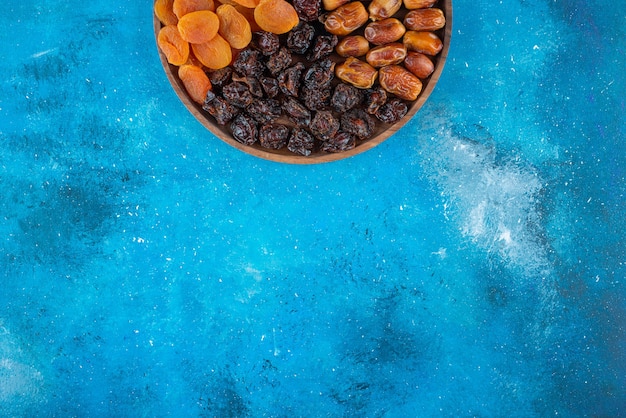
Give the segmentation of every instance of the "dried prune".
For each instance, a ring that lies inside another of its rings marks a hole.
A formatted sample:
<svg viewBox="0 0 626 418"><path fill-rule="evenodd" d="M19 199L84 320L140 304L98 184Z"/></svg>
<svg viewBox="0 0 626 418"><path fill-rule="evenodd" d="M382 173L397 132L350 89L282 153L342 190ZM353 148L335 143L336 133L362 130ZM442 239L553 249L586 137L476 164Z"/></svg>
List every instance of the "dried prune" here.
<svg viewBox="0 0 626 418"><path fill-rule="evenodd" d="M262 76L260 80L261 85L265 94L269 98L273 98L277 96L280 92L278 82L275 78Z"/></svg>
<svg viewBox="0 0 626 418"><path fill-rule="evenodd" d="M397 98L393 98L380 107L375 114L377 118L381 121L385 123L394 123L398 121L405 116L408 111L408 107L406 103Z"/></svg>
<svg viewBox="0 0 626 418"><path fill-rule="evenodd" d="M375 114L382 105L386 103L387 99L387 94L385 90L380 87L375 88L366 90L364 101L364 107L367 113L371 114Z"/></svg>
<svg viewBox="0 0 626 418"><path fill-rule="evenodd" d="M309 156L315 149L316 143L315 138L309 133L305 129L296 127L292 131L290 138L289 138L287 147L289 151L298 154L305 156Z"/></svg>
<svg viewBox="0 0 626 418"><path fill-rule="evenodd" d="M315 39L313 44L310 49L310 51L306 58L310 61L316 61L320 59L324 58L330 55L333 51L335 47L338 43L338 37L335 35L318 35Z"/></svg>
<svg viewBox="0 0 626 418"><path fill-rule="evenodd" d="M290 131L288 127L282 124L276 123L269 123L261 126L259 133L259 142L262 147L272 149L279 149L285 147L289 138Z"/></svg>
<svg viewBox="0 0 626 418"><path fill-rule="evenodd" d="M209 74L209 78L213 86L213 87L217 87L221 89L222 87L230 82L232 78L233 70L230 66L213 71Z"/></svg>
<svg viewBox="0 0 626 418"><path fill-rule="evenodd" d="M333 115L330 111L321 110L316 113L313 119L310 124L309 128L314 135L321 140L324 141L331 139L338 131L340 127L340 122Z"/></svg>
<svg viewBox="0 0 626 418"><path fill-rule="evenodd" d="M282 108L284 112L292 122L299 126L308 126L311 121L311 112L303 105L298 101L292 97L287 97L283 103Z"/></svg>
<svg viewBox="0 0 626 418"><path fill-rule="evenodd" d="M246 109L249 114L259 123L266 123L271 122L275 120L282 115L282 111L281 106L279 101L274 99L259 99L253 101Z"/></svg>
<svg viewBox="0 0 626 418"><path fill-rule="evenodd" d="M375 121L372 116L367 113L364 110L356 108L358 109L353 109L345 113L341 116L341 129L344 131L354 135L361 140L369 138L372 134L375 127Z"/></svg>
<svg viewBox="0 0 626 418"><path fill-rule="evenodd" d="M232 78L234 82L235 81L244 83L248 88L251 94L255 97L260 98L264 96L264 91L261 84L260 80L258 78L245 76L241 76L234 74Z"/></svg>
<svg viewBox="0 0 626 418"><path fill-rule="evenodd" d="M335 64L331 59L326 58L313 63L305 73L303 78L305 86L313 88L318 88L329 85L333 81L334 75Z"/></svg>
<svg viewBox="0 0 626 418"><path fill-rule="evenodd" d="M331 105L336 112L343 113L355 107L362 101L363 97L362 90L350 85L343 83L338 83L331 98Z"/></svg>
<svg viewBox="0 0 626 418"><path fill-rule="evenodd" d="M277 52L280 47L280 40L277 34L265 31L258 31L253 34L253 37L256 48L264 55L268 56L273 54Z"/></svg>
<svg viewBox="0 0 626 418"><path fill-rule="evenodd" d="M326 109L329 105L332 90L331 89L330 85L322 86L321 87L305 85L301 88L300 97L307 108L311 110L319 110Z"/></svg>
<svg viewBox="0 0 626 418"><path fill-rule="evenodd" d="M231 104L227 101L221 97L214 95L210 90L207 94L207 98L204 103L202 107L206 111L213 116L218 124L223 125L227 124L238 112L239 114L239 109Z"/></svg>
<svg viewBox="0 0 626 418"><path fill-rule="evenodd" d="M234 139L243 144L248 145L254 144L258 138L258 129L256 121L251 116L244 113L239 113L233 120L230 125L230 128Z"/></svg>
<svg viewBox="0 0 626 418"><path fill-rule="evenodd" d="M301 20L311 22L317 20L320 14L321 4L321 0L293 0L292 2L295 9Z"/></svg>
<svg viewBox="0 0 626 418"><path fill-rule="evenodd" d="M356 144L356 140L355 136L347 132L339 131L336 135L327 141L322 142L321 149L322 151L334 153L339 152L347 151L355 148Z"/></svg>
<svg viewBox="0 0 626 418"><path fill-rule="evenodd" d="M244 82L234 81L224 86L222 90L222 94L224 98L231 104L238 107L242 108L247 106L252 103L253 97L248 87Z"/></svg>
<svg viewBox="0 0 626 418"><path fill-rule="evenodd" d="M298 92L300 87L301 81L301 74L305 67L302 62L298 62L293 66L288 68L278 75L278 80L279 86L282 92L287 95L298 97Z"/></svg>
<svg viewBox="0 0 626 418"><path fill-rule="evenodd" d="M303 55L308 50L315 35L315 29L309 24L304 22L300 22L300 24L290 31L287 38L287 47L290 51L294 53Z"/></svg>
<svg viewBox="0 0 626 418"><path fill-rule="evenodd" d="M278 51L270 56L267 61L266 66L272 75L276 76L290 66L293 60L292 55L286 47L280 47Z"/></svg>
<svg viewBox="0 0 626 418"><path fill-rule="evenodd" d="M258 77L263 73L265 66L262 60L262 55L260 51L250 48L246 48L241 51L233 63L233 68L240 74L253 77Z"/></svg>

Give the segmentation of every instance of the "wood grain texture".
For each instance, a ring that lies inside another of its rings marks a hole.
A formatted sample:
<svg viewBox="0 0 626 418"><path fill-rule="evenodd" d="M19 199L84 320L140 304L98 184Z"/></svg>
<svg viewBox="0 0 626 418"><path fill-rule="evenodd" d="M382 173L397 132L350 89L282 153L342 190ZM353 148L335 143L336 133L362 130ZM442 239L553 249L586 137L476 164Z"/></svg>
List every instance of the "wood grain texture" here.
<svg viewBox="0 0 626 418"><path fill-rule="evenodd" d="M372 137L364 141L359 141L354 149L338 153L317 152L307 157L291 153L286 148L279 150L271 150L263 148L257 143L251 146L244 145L234 140L227 127L216 124L213 118L204 111L201 106L191 100L187 93L183 84L177 74L178 67L169 64L163 53L159 50L159 57L167 77L177 95L188 110L199 122L218 138L237 149L260 158L281 163L296 164L314 164L335 161L348 158L371 149L383 142L401 129L422 107L434 89L442 73L448 55L452 31L452 0L440 0L437 6L442 9L446 17L446 26L441 30L436 32L443 42L443 49L434 59L435 68L430 77L423 81L423 89L416 101L412 103L407 114L400 120L393 125L379 123ZM155 39L162 26L160 22L155 15L154 20ZM337 60L341 59L337 56Z"/></svg>

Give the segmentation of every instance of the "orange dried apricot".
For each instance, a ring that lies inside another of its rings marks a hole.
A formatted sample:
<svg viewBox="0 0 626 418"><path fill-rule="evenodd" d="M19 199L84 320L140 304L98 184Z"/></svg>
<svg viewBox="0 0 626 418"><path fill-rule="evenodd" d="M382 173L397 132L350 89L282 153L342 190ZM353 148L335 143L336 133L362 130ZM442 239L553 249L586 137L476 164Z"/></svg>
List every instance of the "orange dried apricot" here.
<svg viewBox="0 0 626 418"><path fill-rule="evenodd" d="M252 34L250 25L246 18L232 6L227 4L223 4L217 8L216 13L219 20L219 28L218 32L223 38L227 40L232 47L236 49L243 49L249 44L252 38Z"/></svg>
<svg viewBox="0 0 626 418"><path fill-rule="evenodd" d="M212 87L211 83L207 75L200 67L193 65L181 65L178 70L178 75L184 85L187 92L193 101L200 104L203 104L207 94Z"/></svg>
<svg viewBox="0 0 626 418"><path fill-rule="evenodd" d="M156 16L163 25L176 25L178 21L177 17L173 11L173 4L174 0L156 0L154 4L154 12Z"/></svg>
<svg viewBox="0 0 626 418"><path fill-rule="evenodd" d="M219 19L215 13L207 10L200 11L197 11L186 14L179 19L177 26L182 38L190 43L199 44L209 41L218 33L219 23Z"/></svg>
<svg viewBox="0 0 626 418"><path fill-rule="evenodd" d="M233 0L234 2L235 3L240 5L244 7L250 8L254 8L258 6L260 1L261 0Z"/></svg>
<svg viewBox="0 0 626 418"><path fill-rule="evenodd" d="M189 13L204 10L215 11L215 5L213 0L173 0L173 12L179 19L183 16Z"/></svg>
<svg viewBox="0 0 626 418"><path fill-rule="evenodd" d="M211 40L200 44L191 44L191 47L195 56L202 64L210 69L216 70L228 66L232 60L232 51L229 43L220 35L216 34Z"/></svg>
<svg viewBox="0 0 626 418"><path fill-rule="evenodd" d="M157 36L157 43L169 63L175 65L182 65L188 60L189 54L189 44L181 37L176 25L168 25L161 28Z"/></svg>
<svg viewBox="0 0 626 418"><path fill-rule="evenodd" d="M251 30L253 33L262 30L260 26L256 23L256 21L254 17L254 8L250 8L242 6L238 4L234 5L234 6L237 11L244 16L250 25L251 26Z"/></svg>
<svg viewBox="0 0 626 418"><path fill-rule="evenodd" d="M254 16L257 23L263 30L277 34L283 34L289 31L299 23L299 17L293 6L285 0L262 0L254 10Z"/></svg>

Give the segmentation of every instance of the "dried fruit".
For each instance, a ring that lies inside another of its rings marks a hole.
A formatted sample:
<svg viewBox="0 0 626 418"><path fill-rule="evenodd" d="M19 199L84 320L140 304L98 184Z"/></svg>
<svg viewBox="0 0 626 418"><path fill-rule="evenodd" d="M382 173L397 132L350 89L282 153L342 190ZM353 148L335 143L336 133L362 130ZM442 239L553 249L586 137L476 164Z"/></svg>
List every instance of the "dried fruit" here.
<svg viewBox="0 0 626 418"><path fill-rule="evenodd" d="M257 24L255 19L254 16L254 8L250 8L242 6L240 4L237 4L233 5L238 12L244 16L249 23L251 28L252 33L262 30L258 24Z"/></svg>
<svg viewBox="0 0 626 418"><path fill-rule="evenodd" d="M362 109L353 109L341 115L341 129L346 132L356 136L357 138L362 140L370 137L375 129L375 122L371 115L367 113Z"/></svg>
<svg viewBox="0 0 626 418"><path fill-rule="evenodd" d="M365 95L364 104L364 108L367 113L372 114L376 114L379 108L386 103L387 99L387 95L385 90L380 87L375 87L377 88L367 90Z"/></svg>
<svg viewBox="0 0 626 418"><path fill-rule="evenodd" d="M351 0L322 0L322 3L323 7L326 11L330 11L334 10L343 5L349 2Z"/></svg>
<svg viewBox="0 0 626 418"><path fill-rule="evenodd" d="M434 69L434 64L431 59L427 56L423 54L413 51L409 51L404 61L404 66L416 76L421 79L424 79L428 77L433 73Z"/></svg>
<svg viewBox="0 0 626 418"><path fill-rule="evenodd" d="M261 146L265 148L274 149L279 149L285 147L287 143L289 137L290 131L288 127L282 124L276 123L269 123L262 126L259 131L259 141Z"/></svg>
<svg viewBox="0 0 626 418"><path fill-rule="evenodd" d="M356 87L364 89L371 88L376 80L378 73L376 69L367 63L353 57L348 57L344 63L335 66L335 75L342 80Z"/></svg>
<svg viewBox="0 0 626 418"><path fill-rule="evenodd" d="M245 145L253 145L258 139L258 127L256 121L251 116L244 113L239 113L233 120L230 125L230 128L234 139L239 142Z"/></svg>
<svg viewBox="0 0 626 418"><path fill-rule="evenodd" d="M406 30L401 21L395 18L388 18L386 19L372 22L367 25L364 30L364 37L370 42L375 45L383 45L397 41L405 34Z"/></svg>
<svg viewBox="0 0 626 418"><path fill-rule="evenodd" d="M289 96L297 97L301 82L301 78L302 72L305 68L303 62L297 62L294 66L290 67L279 74L277 78L280 90L285 94Z"/></svg>
<svg viewBox="0 0 626 418"><path fill-rule="evenodd" d="M367 22L369 16L363 4L359 1L353 1L353 2L346 4L327 14L322 18L325 28L329 33L341 36L349 34L360 27Z"/></svg>
<svg viewBox="0 0 626 418"><path fill-rule="evenodd" d="M430 8L426 9L422 9L412 10L407 13L403 21L405 26L408 30L421 31L434 31L443 28L445 25L446 20L443 11L437 8Z"/></svg>
<svg viewBox="0 0 626 418"><path fill-rule="evenodd" d="M228 66L232 60L232 53L230 45L227 41L218 34L216 34L210 41L199 44L192 44L191 46L194 54L201 63L208 68L216 70Z"/></svg>
<svg viewBox="0 0 626 418"><path fill-rule="evenodd" d="M177 26L173 25L169 25L161 28L157 36L157 44L169 63L175 65L182 65L187 62L189 55L189 44L180 35Z"/></svg>
<svg viewBox="0 0 626 418"><path fill-rule="evenodd" d="M414 75L412 73L401 66L397 65L390 65L379 69L379 81L381 86L388 92L393 94L402 99L410 101L416 100L422 89L422 82Z"/></svg>
<svg viewBox="0 0 626 418"><path fill-rule="evenodd" d="M258 31L254 33L254 42L256 47L262 54L267 56L271 55L275 53L279 50L280 46L280 40L277 34L265 31Z"/></svg>
<svg viewBox="0 0 626 418"><path fill-rule="evenodd" d="M308 156L314 151L316 143L314 137L310 134L304 129L297 127L292 130L290 138L289 138L287 147L289 151L298 154L305 156Z"/></svg>
<svg viewBox="0 0 626 418"><path fill-rule="evenodd" d="M232 2L242 7L253 9L258 6L259 2L259 0L232 0ZM226 1L222 1L222 3L227 3L227 1L225 0Z"/></svg>
<svg viewBox="0 0 626 418"><path fill-rule="evenodd" d="M321 0L293 0L293 5L301 20L308 22L312 22L317 20L320 13L321 4Z"/></svg>
<svg viewBox="0 0 626 418"><path fill-rule="evenodd" d="M189 13L196 11L206 10L213 11L215 10L215 5L213 0L173 0L173 7L172 5L173 12L179 19L183 16Z"/></svg>
<svg viewBox="0 0 626 418"><path fill-rule="evenodd" d="M192 100L199 104L203 104L207 94L212 87L211 83L207 75L201 68L194 65L181 65L178 70L178 75Z"/></svg>
<svg viewBox="0 0 626 418"><path fill-rule="evenodd" d="M260 82L263 90L268 98L273 98L278 95L280 91L279 87L278 82L275 78L267 77L261 77Z"/></svg>
<svg viewBox="0 0 626 418"><path fill-rule="evenodd" d="M262 123L266 123L274 121L282 115L282 111L281 106L279 101L274 99L258 99L260 100L255 100L249 105L247 109L247 113L251 115L257 122Z"/></svg>
<svg viewBox="0 0 626 418"><path fill-rule="evenodd" d="M429 8L433 6L437 1L438 0L403 0L403 1L405 8L410 10L412 9L416 9Z"/></svg>
<svg viewBox="0 0 626 418"><path fill-rule="evenodd" d="M334 77L334 73L335 63L329 59L323 59L313 63L305 73L303 79L306 86L313 88L319 88L330 85Z"/></svg>
<svg viewBox="0 0 626 418"><path fill-rule="evenodd" d="M247 106L252 103L253 97L248 87L244 82L234 81L224 86L222 90L222 94L225 99L231 104L237 107L243 108Z"/></svg>
<svg viewBox="0 0 626 418"><path fill-rule="evenodd" d="M305 54L307 50L308 50L315 35L315 30L312 25L302 22L289 32L287 39L287 48L292 52L298 54Z"/></svg>
<svg viewBox="0 0 626 418"><path fill-rule="evenodd" d="M202 10L186 14L179 19L177 26L182 38L188 42L194 44L199 44L210 41L218 32L219 24L219 20L216 14L211 11L206 10Z"/></svg>
<svg viewBox="0 0 626 418"><path fill-rule="evenodd" d="M293 6L285 0L261 0L257 7L254 10L254 16L257 23L263 30L277 34L281 34L286 33L296 26L299 22L299 17Z"/></svg>
<svg viewBox="0 0 626 418"><path fill-rule="evenodd" d="M232 78L233 70L231 67L225 67L220 69L213 71L209 73L209 78L211 82L213 87L221 88L230 82Z"/></svg>
<svg viewBox="0 0 626 418"><path fill-rule="evenodd" d="M267 68L273 76L276 76L290 66L293 60L292 55L286 47L280 47L278 51L275 54L271 55L267 61L266 66Z"/></svg>
<svg viewBox="0 0 626 418"><path fill-rule="evenodd" d="M334 153L347 151L355 148L356 144L355 136L347 132L339 131L334 137L322 143L321 151Z"/></svg>
<svg viewBox="0 0 626 418"><path fill-rule="evenodd" d="M299 101L292 97L287 97L283 103L282 108L284 112L290 120L298 126L304 127L309 125L311 121L311 112L303 105Z"/></svg>
<svg viewBox="0 0 626 418"><path fill-rule="evenodd" d="M251 48L247 48L241 51L233 63L233 68L240 74L252 77L258 77L263 73L265 66L261 59L262 55L260 52Z"/></svg>
<svg viewBox="0 0 626 418"><path fill-rule="evenodd" d="M340 127L340 122L333 115L330 111L320 110L315 115L309 126L310 131L312 132L314 136L323 141L328 140L335 136L338 131Z"/></svg>
<svg viewBox="0 0 626 418"><path fill-rule="evenodd" d="M176 25L178 21L178 17L176 15L173 11L173 0L156 0L154 4L154 12L156 16L159 20L164 26L172 25Z"/></svg>
<svg viewBox="0 0 626 418"><path fill-rule="evenodd" d="M336 86L331 99L331 105L336 112L341 113L345 112L357 106L362 101L363 97L362 90L348 84L340 83Z"/></svg>
<svg viewBox="0 0 626 418"><path fill-rule="evenodd" d="M251 28L249 23L244 16L240 13L232 5L224 4L217 7L216 14L219 20L219 34L228 41L232 48L239 49L245 48L250 42L252 38Z"/></svg>
<svg viewBox="0 0 626 418"><path fill-rule="evenodd" d="M432 32L427 32L407 31L404 36L403 42L407 50L418 52L428 55L433 56L437 55L443 49L443 44L437 35Z"/></svg>
<svg viewBox="0 0 626 418"><path fill-rule="evenodd" d="M221 97L217 96L210 91L208 91L206 99L202 107L206 111L215 118L216 122L221 125L224 125L234 118L233 117L239 113L239 109L229 103Z"/></svg>
<svg viewBox="0 0 626 418"><path fill-rule="evenodd" d="M331 90L330 86L310 86L306 85L301 88L300 97L307 108L311 110L321 110L326 108L329 106L329 102L331 95Z"/></svg>
<svg viewBox="0 0 626 418"><path fill-rule="evenodd" d="M373 0L368 7L369 15L370 19L374 21L381 20L389 18L399 11L402 5L402 0Z"/></svg>
<svg viewBox="0 0 626 418"><path fill-rule="evenodd" d="M408 110L408 106L398 98L393 98L379 108L375 114L377 118L381 121L385 123L391 124L396 122L403 118L407 114Z"/></svg>
<svg viewBox="0 0 626 418"><path fill-rule="evenodd" d="M333 51L338 42L338 37L335 35L321 35L316 37L314 43L310 49L310 53L306 57L308 61L314 62L326 57L330 55Z"/></svg>
<svg viewBox="0 0 626 418"><path fill-rule="evenodd" d="M352 35L344 37L342 40L340 40L335 49L338 55L344 57L357 57L365 55L370 49L369 42L364 36L358 35Z"/></svg>
<svg viewBox="0 0 626 418"><path fill-rule="evenodd" d="M366 56L366 61L375 68L383 67L388 65L399 64L403 62L407 54L406 48L400 43L390 43L390 44L379 46L370 50Z"/></svg>

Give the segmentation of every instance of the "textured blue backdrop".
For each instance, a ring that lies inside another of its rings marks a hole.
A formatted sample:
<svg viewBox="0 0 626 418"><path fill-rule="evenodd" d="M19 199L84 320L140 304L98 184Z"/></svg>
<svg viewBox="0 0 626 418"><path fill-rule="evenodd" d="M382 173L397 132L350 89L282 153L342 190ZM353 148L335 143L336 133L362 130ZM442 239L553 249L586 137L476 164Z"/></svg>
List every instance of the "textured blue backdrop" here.
<svg viewBox="0 0 626 418"><path fill-rule="evenodd" d="M280 165L243 154L211 136L183 107L168 84L158 59L152 29L152 2L121 3L24 1L6 3L0 24L0 416L236 416L265 417L550 416L626 416L626 262L624 224L626 214L625 78L626 3L572 0L454 1L453 43L443 76L425 107L398 134L370 152L339 162L313 166Z"/></svg>

